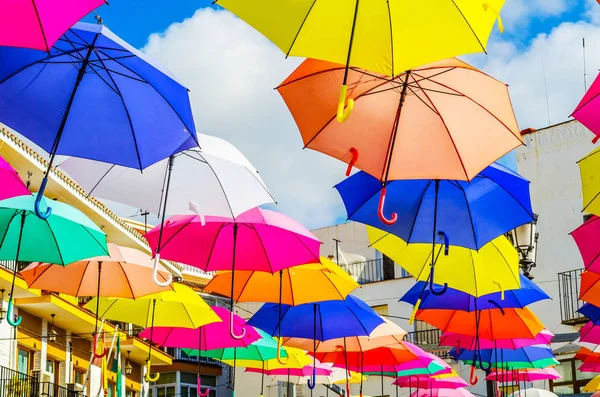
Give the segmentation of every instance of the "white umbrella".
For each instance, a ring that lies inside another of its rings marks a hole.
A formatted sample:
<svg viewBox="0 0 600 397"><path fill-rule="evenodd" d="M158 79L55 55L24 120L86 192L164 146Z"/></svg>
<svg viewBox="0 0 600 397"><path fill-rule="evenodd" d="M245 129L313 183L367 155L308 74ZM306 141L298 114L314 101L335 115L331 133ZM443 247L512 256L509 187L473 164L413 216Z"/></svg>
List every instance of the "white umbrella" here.
<svg viewBox="0 0 600 397"><path fill-rule="evenodd" d="M166 215L183 214L193 211L200 215L207 214L214 216L233 217L262 204L275 202L273 198L258 172L241 152L230 143L220 138L203 134L197 134L200 147L183 151L169 158L154 164L141 172L133 169L85 159L72 157L62 162L60 166L90 195L143 209L160 216L163 224ZM160 238L155 257L155 270L158 270ZM154 272L154 281L159 285L168 285L171 280L160 282Z"/></svg>
<svg viewBox="0 0 600 397"><path fill-rule="evenodd" d="M557 397L557 395L549 391L542 389L533 388L529 388L529 389L520 390L511 394L509 397Z"/></svg>

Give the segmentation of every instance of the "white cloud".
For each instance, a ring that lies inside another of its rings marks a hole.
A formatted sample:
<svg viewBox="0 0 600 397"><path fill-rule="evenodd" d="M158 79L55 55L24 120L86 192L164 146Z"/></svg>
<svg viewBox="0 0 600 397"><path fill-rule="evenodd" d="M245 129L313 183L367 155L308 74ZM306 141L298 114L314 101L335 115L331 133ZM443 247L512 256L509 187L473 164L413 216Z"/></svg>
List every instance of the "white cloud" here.
<svg viewBox="0 0 600 397"><path fill-rule="evenodd" d="M547 18L559 16L573 7L577 5L577 0L546 0L542 1L528 0L507 0L502 10L502 17L507 29L514 32L522 32L526 31L529 23L535 19L542 20Z"/></svg>
<svg viewBox="0 0 600 397"><path fill-rule="evenodd" d="M227 11L203 9L196 12L193 17L182 22L171 25L165 33L152 35L144 50L175 74L191 91L191 98L198 131L224 137L238 147L258 169L280 205L277 209L295 218L310 228L332 224L344 214L342 203L332 186L343 179L345 166L341 163L322 154L302 149L302 141L296 126L283 100L273 88L283 81L301 61L297 59L285 59L284 54L260 34Z"/></svg>

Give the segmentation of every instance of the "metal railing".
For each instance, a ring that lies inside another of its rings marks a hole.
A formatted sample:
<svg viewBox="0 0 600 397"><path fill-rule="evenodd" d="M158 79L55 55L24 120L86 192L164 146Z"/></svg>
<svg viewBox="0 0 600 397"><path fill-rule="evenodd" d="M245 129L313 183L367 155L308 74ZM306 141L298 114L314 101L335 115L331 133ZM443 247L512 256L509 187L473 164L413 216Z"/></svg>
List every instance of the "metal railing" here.
<svg viewBox="0 0 600 397"><path fill-rule="evenodd" d="M439 346L440 339L442 332L438 329L432 329L428 330L424 330L411 332L405 336L404 340L413 344L417 345L423 349L443 359L450 359L451 357L448 353L448 349L444 347Z"/></svg>
<svg viewBox="0 0 600 397"><path fill-rule="evenodd" d="M69 390L68 388L61 386L48 382L39 382L39 397L79 397L83 395L81 393L73 390Z"/></svg>
<svg viewBox="0 0 600 397"><path fill-rule="evenodd" d="M167 354L171 355L174 360L186 361L189 362L198 363L198 360L202 364L218 366L223 368L223 362L211 358L205 357L191 357L185 354L181 349L175 348L167 348L166 350Z"/></svg>
<svg viewBox="0 0 600 397"><path fill-rule="evenodd" d="M6 260L2 260L1 262L0 260L0 267L2 267L12 272L16 271L18 272L22 270L28 266L32 262L18 261L20 262Z"/></svg>
<svg viewBox="0 0 600 397"><path fill-rule="evenodd" d="M39 372L34 371L31 376L5 367L0 366L0 396L5 397L81 397L81 393L56 384L51 382L39 382Z"/></svg>
<svg viewBox="0 0 600 397"><path fill-rule="evenodd" d="M390 279L394 279L393 267L391 273L384 265L384 259L373 259L362 262L345 265L343 264L339 265L359 284L366 284L378 282Z"/></svg>
<svg viewBox="0 0 600 397"><path fill-rule="evenodd" d="M585 303L579 300L581 273L586 269L577 269L558 273L559 301L561 317L561 320L563 324L571 325L585 322L587 319L576 311Z"/></svg>

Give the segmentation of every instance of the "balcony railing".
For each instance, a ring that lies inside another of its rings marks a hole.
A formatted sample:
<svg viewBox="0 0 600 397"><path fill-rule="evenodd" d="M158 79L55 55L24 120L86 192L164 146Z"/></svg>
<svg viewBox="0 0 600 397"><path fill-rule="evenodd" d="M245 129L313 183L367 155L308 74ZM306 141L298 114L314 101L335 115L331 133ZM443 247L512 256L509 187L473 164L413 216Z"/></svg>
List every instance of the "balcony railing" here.
<svg viewBox="0 0 600 397"><path fill-rule="evenodd" d="M50 382L39 382L39 372L33 372L31 376L5 367L0 366L0 396L7 397L81 397L81 393Z"/></svg>
<svg viewBox="0 0 600 397"><path fill-rule="evenodd" d="M344 264L340 265L358 284L366 284L378 282L390 279L394 279L393 268L393 262L391 272L384 264L384 259L373 259L362 262L345 265Z"/></svg>
<svg viewBox="0 0 600 397"><path fill-rule="evenodd" d="M217 360L211 358L205 357L191 357L185 354L181 349L175 348L167 348L166 350L169 355L173 356L173 359L176 360L198 363L198 360L202 364L218 366L223 368L223 363Z"/></svg>
<svg viewBox="0 0 600 397"><path fill-rule="evenodd" d="M585 269L577 269L574 270L558 273L559 300L561 316L561 320L563 324L571 325L586 322L586 318L576 311L584 304L579 298L581 274Z"/></svg>
<svg viewBox="0 0 600 397"><path fill-rule="evenodd" d="M444 347L440 347L439 343L441 335L441 331L438 329L432 329L430 330L425 330L410 332L405 336L404 340L413 344L417 345L423 349L443 359L447 359L451 358L448 353L448 349Z"/></svg>

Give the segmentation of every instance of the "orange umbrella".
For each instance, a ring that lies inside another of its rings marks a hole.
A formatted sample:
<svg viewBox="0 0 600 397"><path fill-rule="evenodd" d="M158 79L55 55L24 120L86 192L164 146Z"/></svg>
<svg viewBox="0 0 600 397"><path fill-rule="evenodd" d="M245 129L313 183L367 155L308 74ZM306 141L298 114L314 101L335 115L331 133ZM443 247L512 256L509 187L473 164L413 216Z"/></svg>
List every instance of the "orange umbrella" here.
<svg viewBox="0 0 600 397"><path fill-rule="evenodd" d="M171 286L161 287L152 282L153 260L148 254L138 250L113 244L107 244L111 256L100 256L72 263L66 266L44 263L33 263L20 272L29 288L33 288L52 291L78 297L91 296L135 299L150 294L172 290ZM170 273L163 267L159 272L159 278L163 281L168 280Z"/></svg>
<svg viewBox="0 0 600 397"><path fill-rule="evenodd" d="M506 85L458 59L451 58L416 68L390 79L383 75L352 67L348 76L348 97L355 101L354 109L347 123L335 123L339 94L339 87L344 78L345 66L308 58L277 88L291 112L300 130L305 146L349 163L348 175L353 165L383 181L401 179L437 179L470 180L491 163L522 143Z"/></svg>
<svg viewBox="0 0 600 397"><path fill-rule="evenodd" d="M444 310L430 309L417 311L416 318L426 322L443 331L470 336L477 336L483 339L492 340L518 338L533 338L545 328L540 322L532 311L527 308L511 308L509 309L490 309L477 311L467 312L455 310Z"/></svg>
<svg viewBox="0 0 600 397"><path fill-rule="evenodd" d="M594 272L588 271L584 271L581 275L581 283L580 294L579 299L586 302L590 303L596 306L600 306L600 274Z"/></svg>

